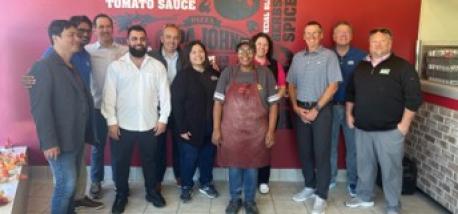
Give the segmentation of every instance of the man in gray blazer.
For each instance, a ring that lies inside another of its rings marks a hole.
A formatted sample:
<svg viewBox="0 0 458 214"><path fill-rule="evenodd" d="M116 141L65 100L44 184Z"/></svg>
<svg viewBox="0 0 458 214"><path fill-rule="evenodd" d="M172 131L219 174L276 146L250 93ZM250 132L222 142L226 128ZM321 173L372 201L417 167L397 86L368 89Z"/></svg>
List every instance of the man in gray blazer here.
<svg viewBox="0 0 458 214"><path fill-rule="evenodd" d="M66 20L53 20L47 30L53 47L49 55L35 63L30 72L36 79L36 84L29 90L31 109L36 126L41 148L51 167L54 179L54 190L51 202L51 214L74 213L73 201L79 165L83 154L84 142L93 142L94 138L90 121L90 111L93 106L91 96L74 65L70 63L72 55L79 50L80 42L76 26Z"/></svg>

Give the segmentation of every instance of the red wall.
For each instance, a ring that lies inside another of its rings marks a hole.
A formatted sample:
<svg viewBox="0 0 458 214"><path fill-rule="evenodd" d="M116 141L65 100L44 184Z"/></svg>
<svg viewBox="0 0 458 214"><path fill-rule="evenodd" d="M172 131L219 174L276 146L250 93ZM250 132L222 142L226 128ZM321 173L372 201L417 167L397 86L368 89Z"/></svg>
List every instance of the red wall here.
<svg viewBox="0 0 458 214"><path fill-rule="evenodd" d="M227 47L220 41L222 34L248 37L256 32L262 30L263 20L263 3L269 0L227 1L235 5L245 4L251 8L260 2L260 7L252 16L238 20L233 20L226 18L216 9L216 5L221 4L222 0L209 1L197 0L197 11L185 11L150 9L109 9L104 0L66 0L54 1L44 0L24 1L18 0L3 4L3 12L0 16L0 46L3 51L0 62L0 121L3 125L0 131L0 144L4 144L8 138L16 145L28 145L31 149L30 161L34 165L46 164L39 149L33 121L30 112L27 91L20 85L20 78L40 56L44 49L49 46L46 29L52 19L63 19L75 15L85 14L91 17L101 12L114 16L116 21L115 30L117 38L124 38L126 21L134 23L143 23L147 27L152 47L157 47L159 29L164 23L173 22L183 27L187 32L194 29L194 38L201 39L206 33L221 36L212 38L216 46L210 49L210 54L216 55L221 63L233 62L234 57L232 47ZM272 6L277 3L296 2L296 14L289 17L283 17L292 9L282 10L282 18L269 18L271 26L278 20L287 20L290 24L282 27L293 27L294 41L282 41L276 42L276 53L281 58L287 56L288 51L295 52L304 48L302 34L305 23L311 20L317 20L323 25L325 32L324 44L328 47L331 43L331 29L333 24L339 20L346 20L354 25L354 45L366 50L368 31L375 27L390 27L394 33L394 52L410 61L414 62L420 7L420 0L374 0L370 1L354 0L339 1L329 0L316 1L310 0L300 0L296 1L286 0L279 1L270 0ZM279 168L294 168L299 166L296 153L295 138L292 130L278 130L277 137L278 144L273 148L273 166ZM202 22L194 20L192 25L187 25L186 20L190 17L204 17L213 17ZM214 34L208 33L211 29L216 30ZM210 3L205 5L201 3Z"/></svg>

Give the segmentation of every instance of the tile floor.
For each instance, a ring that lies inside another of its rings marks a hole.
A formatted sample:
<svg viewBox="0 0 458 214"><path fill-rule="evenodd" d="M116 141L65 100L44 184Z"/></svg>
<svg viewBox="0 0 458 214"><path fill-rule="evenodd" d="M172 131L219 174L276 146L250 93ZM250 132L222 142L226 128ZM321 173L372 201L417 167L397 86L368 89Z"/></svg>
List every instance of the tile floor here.
<svg viewBox="0 0 458 214"><path fill-rule="evenodd" d="M215 199L208 199L195 190L193 200L189 203L185 204L179 201L179 190L173 183L166 184L163 188L163 194L167 203L166 207L159 209L154 207L144 199L144 191L142 183L130 183L131 193L125 214L141 214L146 213L161 214L184 213L189 214L224 213L225 207L229 199L227 182L216 182L215 186L222 195ZM271 182L271 193L266 195L257 194L257 203L261 214L272 214L276 213L281 214L306 214L311 212L313 200L310 199L302 203L297 203L291 200L292 195L301 189L301 184L297 182ZM330 191L326 213L329 214L384 214L384 202L382 193L378 188L377 192L376 205L374 208L359 209L352 209L346 208L343 204L347 196L344 183L338 183L336 187ZM28 210L28 214L38 214L49 213L49 203L52 190L52 185L51 181L31 181L29 191ZM407 214L425 214L448 213L442 208L421 193L402 197L402 213ZM102 200L105 204L105 208L100 210L80 209L77 213L91 214L106 213L110 213L114 197L113 184L104 184L105 193Z"/></svg>

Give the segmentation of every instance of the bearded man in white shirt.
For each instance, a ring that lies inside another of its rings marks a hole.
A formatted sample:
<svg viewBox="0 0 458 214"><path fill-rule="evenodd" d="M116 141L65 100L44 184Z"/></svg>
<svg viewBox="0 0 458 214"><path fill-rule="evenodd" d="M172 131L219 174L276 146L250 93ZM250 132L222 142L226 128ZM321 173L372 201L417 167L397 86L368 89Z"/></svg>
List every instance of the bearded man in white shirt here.
<svg viewBox="0 0 458 214"><path fill-rule="evenodd" d="M102 113L107 121L109 137L112 139L111 144L112 170L116 188L116 198L112 208L112 213L122 213L128 201L129 189L128 182L130 165L134 143L138 142L144 177L146 193L146 200L150 202L156 207L165 207L165 201L161 194L154 189L156 176L155 171L156 164L157 136L166 131L166 123L171 110L169 85L167 78L166 68L158 60L146 55L147 45L147 35L143 26L135 25L129 28L127 43L129 47L129 52L111 64L108 69L103 92Z"/></svg>

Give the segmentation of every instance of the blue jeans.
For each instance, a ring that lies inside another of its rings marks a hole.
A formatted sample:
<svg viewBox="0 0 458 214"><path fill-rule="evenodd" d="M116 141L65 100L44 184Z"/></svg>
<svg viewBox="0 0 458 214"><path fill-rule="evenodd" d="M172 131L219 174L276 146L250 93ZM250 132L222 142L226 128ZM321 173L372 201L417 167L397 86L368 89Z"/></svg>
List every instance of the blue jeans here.
<svg viewBox="0 0 458 214"><path fill-rule="evenodd" d="M192 188L194 185L193 177L198 166L199 170L199 182L200 186L207 186L212 183L213 179L213 168L216 150L216 147L212 144L211 139L211 135L205 136L205 140L204 144L200 146L196 146L185 142L182 138L179 143L180 157L181 178L183 188Z"/></svg>
<svg viewBox="0 0 458 214"><path fill-rule="evenodd" d="M346 161L347 177L347 181L348 185L356 185L357 183L356 153L355 138L354 133L354 129L349 128L346 121L346 114L344 105L333 105L332 107L333 113L331 141L331 181L332 183L336 182L337 171L338 149L339 137L340 131L340 127L342 127L343 132L345 140L346 150Z"/></svg>
<svg viewBox="0 0 458 214"><path fill-rule="evenodd" d="M50 166L53 174L53 179L54 185L53 194L51 200L51 214L74 214L74 207L73 203L75 194L79 167L80 167L83 150L79 148L77 151L67 152L63 152L54 160L48 160Z"/></svg>
<svg viewBox="0 0 458 214"><path fill-rule="evenodd" d="M106 120L101 113L100 109L95 109L95 115L96 133L100 141L97 145L92 146L91 157L91 168L90 170L91 180L94 184L100 182L104 180L104 154L105 146L107 139L107 135L108 129Z"/></svg>
<svg viewBox="0 0 458 214"><path fill-rule="evenodd" d="M242 185L243 189L245 202L255 202L255 198L257 186L257 178L258 168L252 168L244 169L240 168L230 167L229 170L229 187L231 199L232 200L240 199L242 192Z"/></svg>

